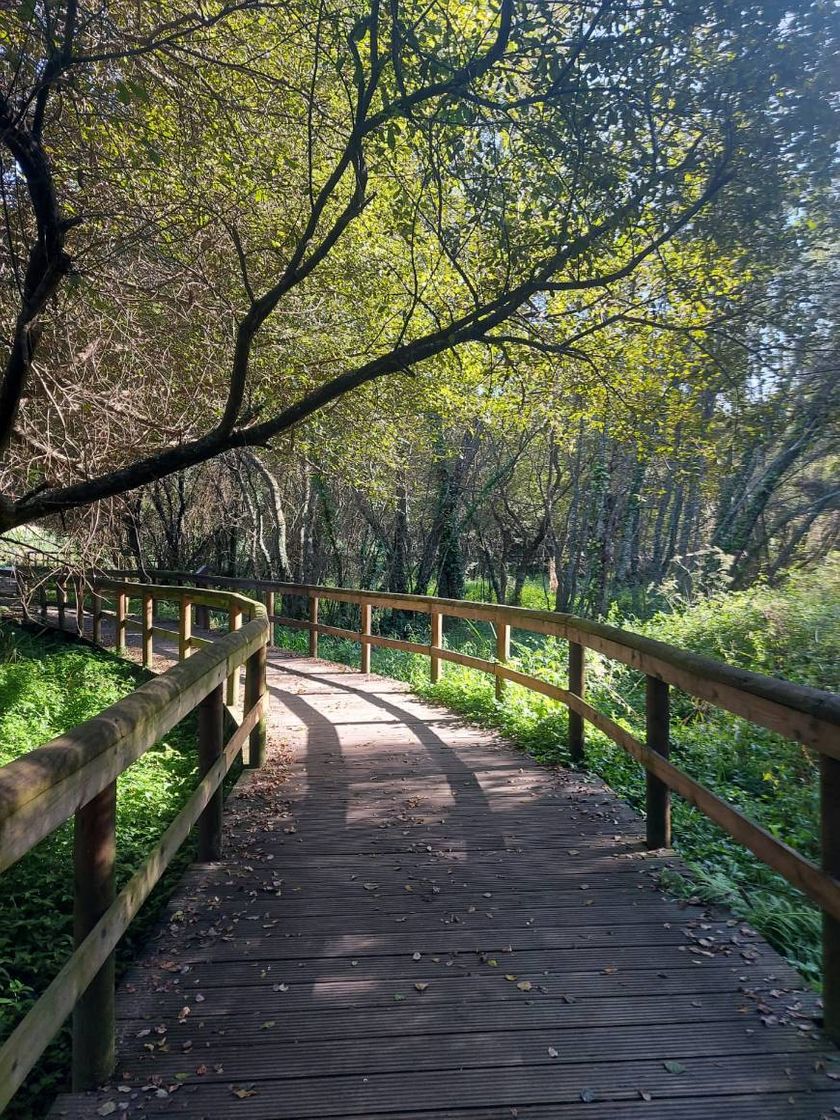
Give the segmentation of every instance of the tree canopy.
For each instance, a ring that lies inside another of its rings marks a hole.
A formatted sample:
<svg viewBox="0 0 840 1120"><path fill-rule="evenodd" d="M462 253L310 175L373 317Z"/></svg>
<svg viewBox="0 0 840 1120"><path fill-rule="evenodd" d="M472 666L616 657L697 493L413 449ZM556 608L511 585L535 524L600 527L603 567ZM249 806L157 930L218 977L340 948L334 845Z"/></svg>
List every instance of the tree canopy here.
<svg viewBox="0 0 840 1120"><path fill-rule="evenodd" d="M626 428L670 385L675 430L687 398L696 404L704 378L693 343L711 331L719 363L748 302L773 296L768 260L794 254L802 221L826 221L832 130L829 82L835 30L830 5L814 2L792 14L783 3L662 2L438 3L241 0L237 3L23 3L0 13L3 258L0 530L123 494L233 450L311 444L321 431L337 432L350 462L381 435L383 458L410 417L485 414L524 424L524 415L599 424L606 395L623 406Z"/></svg>

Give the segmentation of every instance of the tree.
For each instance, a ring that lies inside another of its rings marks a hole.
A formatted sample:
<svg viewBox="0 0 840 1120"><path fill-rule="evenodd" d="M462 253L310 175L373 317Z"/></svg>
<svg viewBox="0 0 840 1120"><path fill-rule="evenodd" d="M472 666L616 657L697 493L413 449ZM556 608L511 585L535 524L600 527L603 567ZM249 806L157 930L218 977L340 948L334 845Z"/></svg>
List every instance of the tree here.
<svg viewBox="0 0 840 1120"><path fill-rule="evenodd" d="M755 3L742 11L688 0L636 7L611 2L547 5L501 0L478 12L456 0L439 5L245 0L196 6L68 3L31 3L3 13L3 74L0 115L7 288L2 323L6 354L0 398L0 449L5 454L0 530L124 493L231 450L265 446L357 388L392 376L446 380L466 365L485 370L488 348L527 345L551 302L562 300L567 335L551 342L553 354L575 353L581 309L575 298L609 290L677 237L689 237L711 201L739 175L722 213L731 225L750 222L780 165L801 166L802 118L812 104L825 108L818 67L827 18L816 4L792 24L780 3Z"/></svg>

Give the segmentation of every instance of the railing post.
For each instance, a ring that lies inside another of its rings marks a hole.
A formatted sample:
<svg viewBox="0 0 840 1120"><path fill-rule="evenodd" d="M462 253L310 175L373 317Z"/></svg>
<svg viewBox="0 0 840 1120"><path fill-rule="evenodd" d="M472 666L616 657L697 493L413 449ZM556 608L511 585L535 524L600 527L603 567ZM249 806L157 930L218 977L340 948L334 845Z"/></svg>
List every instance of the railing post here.
<svg viewBox="0 0 840 1120"><path fill-rule="evenodd" d="M266 670L267 648L264 644L246 660L245 693L245 715L262 700L266 691ZM249 748L247 764L249 768L261 768L266 762L266 718L264 713L249 736Z"/></svg>
<svg viewBox="0 0 840 1120"><path fill-rule="evenodd" d="M442 648L443 634L443 617L440 611L432 611L430 617L430 643L431 647ZM430 678L432 683L438 683L441 675L441 659L432 653L430 660Z"/></svg>
<svg viewBox="0 0 840 1120"><path fill-rule="evenodd" d="M65 626L66 596L65 586L61 577L56 578L56 597L58 624L59 628L63 630Z"/></svg>
<svg viewBox="0 0 840 1120"><path fill-rule="evenodd" d="M186 660L192 652L191 644L192 630L192 604L190 599L185 593L180 600L179 635L179 657L181 661Z"/></svg>
<svg viewBox="0 0 840 1120"><path fill-rule="evenodd" d="M821 864L824 873L840 879L840 761L823 753L820 758ZM840 1042L840 921L824 912L822 918L823 964L822 970L823 988L823 1022L825 1031L835 1043Z"/></svg>
<svg viewBox="0 0 840 1120"><path fill-rule="evenodd" d="M95 644L101 644L102 632L102 596L94 589L92 597L92 639Z"/></svg>
<svg viewBox="0 0 840 1120"><path fill-rule="evenodd" d="M585 691L585 649L580 643L569 641L569 692L583 699ZM584 762L584 721L582 715L569 707L568 720L568 742L571 759L576 765Z"/></svg>
<svg viewBox="0 0 840 1120"><path fill-rule="evenodd" d="M268 647L274 647L274 625L275 603L275 595L273 591L266 591L265 596L265 605L269 623Z"/></svg>
<svg viewBox="0 0 840 1120"><path fill-rule="evenodd" d="M114 901L116 783L112 783L75 813L74 838L74 940L77 948ZM74 1092L92 1090L110 1077L115 1061L115 992L114 957L112 953L77 1002L73 1015L72 1083Z"/></svg>
<svg viewBox="0 0 840 1120"><path fill-rule="evenodd" d="M142 600L142 663L144 667L151 668L153 663L153 635L154 613L154 600L151 592L144 592Z"/></svg>
<svg viewBox="0 0 840 1120"><path fill-rule="evenodd" d="M46 585L43 581L39 586L39 601L40 613L42 620L46 620L48 617L48 605L46 587Z"/></svg>
<svg viewBox="0 0 840 1120"><path fill-rule="evenodd" d="M210 630L210 608L205 603L196 607L195 618L196 628ZM197 572L195 583L197 589L206 589L210 586L208 580L201 578ZM206 570L203 568L198 571Z"/></svg>
<svg viewBox="0 0 840 1120"><path fill-rule="evenodd" d="M668 684L652 676L646 676L646 746L666 759L669 754L669 735L670 721ZM670 790L667 785L648 771L646 777L646 843L648 848L654 850L671 846Z"/></svg>
<svg viewBox="0 0 840 1120"><path fill-rule="evenodd" d="M227 680L227 690L226 699L229 706L236 706L239 698L240 670L238 667L232 671ZM241 608L235 604L229 606L229 632L234 632L240 630L242 623L242 615Z"/></svg>
<svg viewBox="0 0 840 1120"><path fill-rule="evenodd" d="M126 592L120 591L116 596L115 643L115 649L118 654L124 654L126 649L126 621L128 597Z"/></svg>
<svg viewBox="0 0 840 1120"><path fill-rule="evenodd" d="M360 606L360 637L362 638L371 636L371 623L372 609L370 603L366 602L362 602ZM362 640L360 652L360 668L361 672L366 674L370 673L371 661L371 644Z"/></svg>
<svg viewBox="0 0 840 1120"><path fill-rule="evenodd" d="M223 689L221 683L209 693L198 705L198 754L199 776L203 777L220 757L223 749ZM222 829L223 791L220 784L198 819L197 825L198 837L198 862L212 862L220 859L222 852Z"/></svg>
<svg viewBox="0 0 840 1120"><path fill-rule="evenodd" d="M317 629L319 617L319 597L311 595L309 597L309 620L310 624L309 633L309 656L315 660L318 656L318 631Z"/></svg>
<svg viewBox="0 0 840 1120"><path fill-rule="evenodd" d="M504 664L510 659L510 625L498 619L496 626L496 660L498 664ZM506 682L502 677L497 675L495 679L495 693L497 700L501 700L503 696Z"/></svg>

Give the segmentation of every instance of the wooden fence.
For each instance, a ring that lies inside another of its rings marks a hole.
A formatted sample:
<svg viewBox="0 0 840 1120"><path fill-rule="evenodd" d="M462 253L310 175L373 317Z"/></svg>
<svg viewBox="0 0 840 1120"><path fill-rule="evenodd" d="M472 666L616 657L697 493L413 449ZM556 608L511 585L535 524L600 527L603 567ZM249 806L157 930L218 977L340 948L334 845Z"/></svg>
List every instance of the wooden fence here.
<svg viewBox="0 0 840 1120"><path fill-rule="evenodd" d="M90 1089L108 1078L114 1065L114 948L195 825L200 861L220 859L222 844L222 782L234 761L248 743L248 766L260 767L265 757L265 664L269 625L263 604L230 591L201 591L114 579L96 579L91 585L61 574L41 580L35 595L36 610L48 619L50 605L63 625L71 610L81 631L86 613L91 613L94 641L101 642L103 618L113 619L116 650L125 650L127 628L140 630L143 663L151 668L156 635L176 641L180 662L90 720L0 769L0 874L73 816L74 820L74 953L0 1049L0 1111L4 1108L69 1014L73 1012L73 1088ZM114 897L116 778L194 709L198 709L197 759L201 781L120 895ZM229 630L210 640L192 634L193 609L220 612ZM175 631L155 622L156 603L176 605L179 620ZM242 665L246 674L243 713L233 712ZM224 743L225 692L236 729ZM138 616L128 612L134 600L140 605Z"/></svg>
<svg viewBox="0 0 840 1120"><path fill-rule="evenodd" d="M646 769L646 835L650 849L671 846L670 792L676 792L818 905L823 913L823 993L825 1030L840 1042L840 696L758 674L630 632L572 615L493 604L411 595L180 573L154 573L183 581L196 580L206 587L244 588L262 595L271 623L309 631L309 655L318 657L318 635L329 635L360 643L360 670L370 671L370 651L374 645L428 656L432 681L439 680L443 662L453 662L494 676L497 697L509 681L565 704L569 711L569 750L577 765L585 762L585 724L598 728ZM821 788L821 867L814 864L683 771L669 759L670 691L673 687L806 746L818 756ZM587 649L629 666L646 675L646 733L644 742L585 701ZM523 673L510 665L511 630L552 636L568 641L568 688ZM485 622L495 627L496 659L483 659L444 647L443 622L446 617ZM426 644L372 633L372 612L375 608L430 616L430 642ZM319 621L321 601L355 604L359 609L359 630L333 626ZM309 605L304 618L274 612L277 596L302 597Z"/></svg>

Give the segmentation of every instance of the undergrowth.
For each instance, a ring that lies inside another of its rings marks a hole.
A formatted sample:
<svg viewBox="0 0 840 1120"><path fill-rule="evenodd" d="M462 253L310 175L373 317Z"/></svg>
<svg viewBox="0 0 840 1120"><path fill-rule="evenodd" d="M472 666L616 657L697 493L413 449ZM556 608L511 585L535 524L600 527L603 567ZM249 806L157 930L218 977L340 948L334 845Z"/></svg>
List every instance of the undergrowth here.
<svg viewBox="0 0 840 1120"><path fill-rule="evenodd" d="M93 716L139 686L150 674L115 656L47 634L37 637L10 625L0 626L0 766ZM0 877L0 1037L6 1037L72 953L72 823L68 823L40 844ZM117 823L117 890L127 881L188 797L197 782L195 724L188 718L128 769L118 780ZM64 1027L4 1114L14 1120L45 1114L52 1096L66 1085L69 1066L69 1023ZM132 959L179 873L193 853L186 845L117 948L118 971Z"/></svg>
<svg viewBox="0 0 840 1120"><path fill-rule="evenodd" d="M609 621L669 643L728 660L731 664L825 689L836 689L840 683L840 567L835 562L816 573L791 577L782 588L718 594L708 600L641 621L612 616ZM816 757L803 747L673 689L672 698L671 757L682 769L744 812L751 819L811 859L819 860L818 779ZM819 984L821 916L805 897L687 803L673 797L673 842L691 871L690 880L674 873L666 876L669 889L727 905L759 929L812 984ZM561 705L518 686L508 685L502 701L496 700L493 680L482 674L447 662L439 684L430 684L428 658L399 651L373 648L373 671L407 681L420 696L442 703L477 724L500 730L513 742L546 764L569 765L566 709ZM586 655L588 701L641 738L644 734L644 676L590 652ZM586 765L636 808L644 811L644 770L596 729L587 726ZM516 668L561 685L566 684L567 643L513 633L513 658ZM448 647L489 659L495 645L491 628L465 623L446 629ZM323 636L320 656L348 664L358 664L358 644ZM280 644L305 652L307 635L277 628Z"/></svg>

